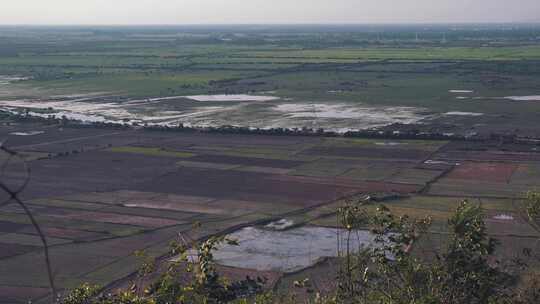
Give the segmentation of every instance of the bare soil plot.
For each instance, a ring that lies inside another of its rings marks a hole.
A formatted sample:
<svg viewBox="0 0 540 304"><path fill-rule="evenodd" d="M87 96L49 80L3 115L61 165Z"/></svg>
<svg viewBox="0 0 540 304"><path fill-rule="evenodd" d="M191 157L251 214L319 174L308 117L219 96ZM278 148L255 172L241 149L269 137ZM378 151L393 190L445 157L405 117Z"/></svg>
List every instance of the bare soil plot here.
<svg viewBox="0 0 540 304"><path fill-rule="evenodd" d="M71 229L67 229L52 227L42 227L42 231L46 236L50 237L80 241L85 241L96 240L109 236L103 233L93 232L81 230ZM26 227L19 232L29 234L38 234L33 227Z"/></svg>
<svg viewBox="0 0 540 304"><path fill-rule="evenodd" d="M274 203L290 203L296 206L307 206L331 200L347 193L356 192L355 185L345 185L335 184L330 181L323 183L316 183L305 180L297 180L284 176L249 172L198 169L192 168L183 168L176 172L165 175L148 183L138 184L135 188L148 191L186 195L211 197L225 199Z"/></svg>
<svg viewBox="0 0 540 304"><path fill-rule="evenodd" d="M341 177L345 178L349 178L354 180L377 181L382 181L387 179L399 172L399 168L390 166L380 165L374 165L372 166L367 166L364 168L355 168L348 171L344 173Z"/></svg>
<svg viewBox="0 0 540 304"><path fill-rule="evenodd" d="M232 213L228 210L212 207L205 205L182 202L183 201L170 202L164 201L166 202L143 202L127 203L124 205L133 208L156 209L171 211L177 211L197 213L204 214L228 214Z"/></svg>
<svg viewBox="0 0 540 304"><path fill-rule="evenodd" d="M318 177L332 177L336 176L358 180L368 180L381 181L392 176L402 169L412 169L415 164L413 163L389 160L365 159L341 159L322 157L318 159L304 164L293 169L291 175L302 175Z"/></svg>
<svg viewBox="0 0 540 304"><path fill-rule="evenodd" d="M415 168L420 169L430 170L445 171L451 169L452 169L455 164L455 162L437 161L432 160L428 160L424 162L415 166Z"/></svg>
<svg viewBox="0 0 540 304"><path fill-rule="evenodd" d="M292 136L275 136L231 134L211 134L189 133L182 133L181 135L175 134L174 135L159 141L153 142L152 145L158 145L166 148L179 149L192 146L208 146L206 145L217 146L231 147L238 146L254 146L274 148L297 148L300 144L320 143L322 139L314 137Z"/></svg>
<svg viewBox="0 0 540 304"><path fill-rule="evenodd" d="M57 246L51 248L51 259L58 286L72 288L83 282L81 276L109 265L120 258L131 256L135 250L143 249L158 243L165 243L162 253L166 252L166 241L172 239L179 230L171 230L139 235L127 238L120 238L98 242L82 243L77 243L67 246ZM10 276L0 276L0 285L37 286L47 286L47 280L41 252L21 255L2 261L2 270L14 274ZM116 274L111 275L108 279L96 283L105 284L111 280L120 278L122 274ZM132 272L137 268L137 264L132 264Z"/></svg>
<svg viewBox="0 0 540 304"><path fill-rule="evenodd" d="M139 140L133 131L129 130L112 130L92 128L64 128L45 126L39 130L44 130L43 134L31 136L15 136L11 135L8 139L9 146L20 151L37 151L53 153L92 150L98 148L104 148L110 145L115 145L135 143Z"/></svg>
<svg viewBox="0 0 540 304"><path fill-rule="evenodd" d="M189 220L197 216L205 214L228 214L237 213L242 210L234 210L227 206L220 207L209 205L217 200L216 198L210 197L148 192L122 190L113 192L87 193L79 195L69 196L69 199L82 199L97 202L101 202L103 207L100 211L107 212L112 212L124 215L132 215L184 221Z"/></svg>
<svg viewBox="0 0 540 304"><path fill-rule="evenodd" d="M18 223L16 223L8 221L0 221L0 233L7 233L16 232L20 230L22 230L28 226L29 225Z"/></svg>
<svg viewBox="0 0 540 304"><path fill-rule="evenodd" d="M269 215L285 213L293 210L297 207L284 203L279 203L275 202L270 204L263 202L253 201L231 200L224 199L222 200L216 200L211 202L208 206L217 210L226 210L229 214L240 213L252 213L271 214Z"/></svg>
<svg viewBox="0 0 540 304"><path fill-rule="evenodd" d="M262 173L273 174L280 174L282 175L291 173L291 169L273 168L269 167L251 166L245 166L243 167L234 168L233 170L248 172Z"/></svg>
<svg viewBox="0 0 540 304"><path fill-rule="evenodd" d="M28 303L34 300L41 298L45 296L49 293L50 289L48 288L33 287L11 286L0 286L0 302L5 303Z"/></svg>
<svg viewBox="0 0 540 304"><path fill-rule="evenodd" d="M37 247L42 246L42 242L39 236L35 235L26 234L20 233L8 233L0 235L0 243L16 244L19 245L35 246ZM71 242L71 240L56 238L46 235L47 240L49 245L53 245L66 244Z"/></svg>
<svg viewBox="0 0 540 304"><path fill-rule="evenodd" d="M187 152L168 150L163 148L149 147L125 146L120 146L118 147L114 147L107 150L108 152L125 153L138 154L148 156L166 157L183 158L190 158L196 155L195 154Z"/></svg>
<svg viewBox="0 0 540 304"><path fill-rule="evenodd" d="M390 193L394 192L401 193L412 193L417 192L421 188L419 185L405 184L386 182L366 181L359 181L340 177L332 178L304 177L306 176L272 176L271 179L278 181L291 182L306 183L324 186L345 187L353 190L348 192L349 194L358 193L366 193L383 192Z"/></svg>
<svg viewBox="0 0 540 304"><path fill-rule="evenodd" d="M424 185L433 180L442 174L442 171L430 170L412 168L410 169L401 169L391 176L384 180L390 182L398 183L413 184Z"/></svg>
<svg viewBox="0 0 540 304"><path fill-rule="evenodd" d="M343 174L352 168L352 164L345 161L336 160L320 159L320 160L309 162L300 166L296 167L291 173L291 175L300 175L320 177L332 177L339 176Z"/></svg>
<svg viewBox="0 0 540 304"><path fill-rule="evenodd" d="M176 164L180 166L180 167L197 168L205 169L224 170L231 170L239 167L239 165L233 164L214 163L210 162L187 161L181 161Z"/></svg>
<svg viewBox="0 0 540 304"><path fill-rule="evenodd" d="M130 185L151 179L173 170L176 159L164 157L156 157L127 153L114 153L93 151L70 156L44 160L31 163L32 177L31 181L23 195L27 199L43 197L60 196L84 192L99 191L109 191L128 187Z"/></svg>
<svg viewBox="0 0 540 304"><path fill-rule="evenodd" d="M68 196L64 199L76 201L80 200L98 202L102 205L101 211L113 212L121 214L147 216L157 217L170 219L185 220L201 214L228 214L232 211L228 208L222 208L210 207L209 204L217 199L212 197L187 195L123 190L110 192L91 192Z"/></svg>
<svg viewBox="0 0 540 304"><path fill-rule="evenodd" d="M469 162L465 162L454 168L446 177L452 179L470 180L479 181L503 183L508 183L517 166L515 164L505 163L489 163Z"/></svg>
<svg viewBox="0 0 540 304"><path fill-rule="evenodd" d="M122 224L115 224L103 222L95 222L83 220L75 220L58 217L54 217L43 215L39 212L35 212L34 216L36 219L44 229L49 228L72 229L98 233L103 234L103 238L115 236L117 237L135 234L145 231L144 227L133 226ZM7 220L28 225L30 225L30 221L26 215L7 212L0 212L0 219L5 221ZM29 234L33 234L30 231Z"/></svg>
<svg viewBox="0 0 540 304"><path fill-rule="evenodd" d="M2 249L0 252L0 259L2 259L22 254L37 250L41 248L38 246L26 245L22 244L10 243L6 243L0 242L0 248Z"/></svg>
<svg viewBox="0 0 540 304"><path fill-rule="evenodd" d="M133 216L140 216L145 217L165 219L182 222L188 221L198 214L194 212L173 210L164 210L149 208L145 208L131 207L129 201L121 205L115 205L109 206L101 210L101 212L112 213Z"/></svg>
<svg viewBox="0 0 540 304"><path fill-rule="evenodd" d="M316 157L298 154L300 148L296 147L288 149L284 149L280 147L268 147L252 145L248 146L219 146L211 145L209 146L194 146L187 150L185 150L197 154L216 155L220 155L236 157L257 158L276 160L308 161L316 159Z"/></svg>
<svg viewBox="0 0 540 304"><path fill-rule="evenodd" d="M124 224L149 228L156 228L181 224L181 222L164 218L138 216L126 214L111 213L92 211L87 211L68 209L47 208L40 210L40 214L55 217L71 220L81 220L95 222L100 222L118 224Z"/></svg>
<svg viewBox="0 0 540 304"><path fill-rule="evenodd" d="M191 161L224 164L238 165L247 166L266 167L286 169L289 169L303 164L305 162L299 161L288 160L270 159L263 158L245 157L240 157L221 155L198 155L189 159Z"/></svg>
<svg viewBox="0 0 540 304"><path fill-rule="evenodd" d="M137 200L152 200L164 194L149 192L138 191L124 190L117 190L119 191L105 192L90 191L71 195L63 196L62 199L63 200L71 202L81 202L86 204L113 205L120 205L128 201Z"/></svg>

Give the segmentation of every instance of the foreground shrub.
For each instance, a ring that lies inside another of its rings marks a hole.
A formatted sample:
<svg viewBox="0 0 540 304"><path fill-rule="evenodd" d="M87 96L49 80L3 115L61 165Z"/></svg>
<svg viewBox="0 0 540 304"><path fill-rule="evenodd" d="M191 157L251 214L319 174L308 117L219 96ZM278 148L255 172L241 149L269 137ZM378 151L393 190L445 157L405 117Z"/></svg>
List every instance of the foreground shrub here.
<svg viewBox="0 0 540 304"><path fill-rule="evenodd" d="M364 202L352 202L338 210L338 219L346 234L345 239L347 243L353 232L367 226L375 236L376 245L358 252L351 250L348 243L338 248L346 248L340 252L341 265L336 279L337 287L334 294L322 296L309 286L309 280L295 282L296 287L308 289L312 297L300 300L292 296L277 296L271 293L262 293L265 280L248 278L242 281L230 283L219 275L214 264L213 253L223 241L235 245L234 241L221 237L213 237L196 246L197 259L190 259L187 245L172 244L173 252L181 257L178 261L170 263L166 271L144 289L142 295L138 286L114 295L101 294L99 288L86 284L74 290L62 300L61 304L162 304L185 303L219 303L258 304L306 302L316 304L465 304L525 304L540 303L540 274L531 273L518 285L518 278L500 269L492 257L498 242L487 235L483 212L480 206L463 201L448 222L449 236L447 245L436 251L432 260L416 256L413 249L417 242L427 235L432 222L430 218L412 219L407 216L396 217L386 206L378 206L374 214L367 213ZM540 211L540 195L531 192L525 211L532 220L536 220ZM145 258L140 275L144 276L154 271L154 264ZM186 273L191 274L189 282L182 280Z"/></svg>

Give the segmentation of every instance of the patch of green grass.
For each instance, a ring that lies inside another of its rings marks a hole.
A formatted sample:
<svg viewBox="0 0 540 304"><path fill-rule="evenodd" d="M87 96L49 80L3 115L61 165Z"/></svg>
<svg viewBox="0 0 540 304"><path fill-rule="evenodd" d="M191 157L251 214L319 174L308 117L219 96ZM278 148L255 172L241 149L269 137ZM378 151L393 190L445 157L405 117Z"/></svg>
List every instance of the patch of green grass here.
<svg viewBox="0 0 540 304"><path fill-rule="evenodd" d="M525 205L523 201L517 200L515 205L511 199L496 199L490 198L488 199L481 199L481 205L485 210L506 211L513 211L515 212L517 208L515 207L523 206Z"/></svg>
<svg viewBox="0 0 540 304"><path fill-rule="evenodd" d="M387 204L390 206L399 206L403 208L408 208L426 210L436 210L446 212L452 212L456 210L459 205L465 198L455 197L449 197L427 196L418 195L402 199L389 201ZM478 199L469 199L473 203L479 203Z"/></svg>
<svg viewBox="0 0 540 304"><path fill-rule="evenodd" d="M346 138L325 138L323 144L324 146L341 147L364 147L392 149L413 149L429 151L434 151L438 149L442 146L448 143L448 141L424 140L388 140L380 139Z"/></svg>
<svg viewBox="0 0 540 304"><path fill-rule="evenodd" d="M69 200L56 199L50 198L52 199L37 199L27 202L28 204L35 205L63 208L78 209L94 211L102 209L106 207L106 205L94 203Z"/></svg>
<svg viewBox="0 0 540 304"><path fill-rule="evenodd" d="M530 185L521 185L501 183L463 180L455 180L447 178L442 178L430 186L429 194L436 195L447 195L469 197L479 197L502 198L523 198L530 189Z"/></svg>
<svg viewBox="0 0 540 304"><path fill-rule="evenodd" d="M169 157L182 158L189 158L194 156L197 154L186 152L174 151L170 151L159 148L142 147L128 146L124 146L120 147L114 147L107 150L115 153L124 153L139 154L147 156Z"/></svg>
<svg viewBox="0 0 540 304"><path fill-rule="evenodd" d="M540 184L540 165L531 163L529 164L520 164L513 174L510 180L510 184L515 185L531 185L532 188L538 188ZM535 189L530 189L533 190Z"/></svg>
<svg viewBox="0 0 540 304"><path fill-rule="evenodd" d="M247 58L264 59L274 59L278 58L299 59L309 60L309 59L342 60L378 60L383 59L406 60L442 60L446 59L455 60L507 60L540 59L540 47L536 46L519 46L517 47L417 47L413 48L409 47L380 47L358 48L330 48L318 50L304 50L306 49L288 50L287 52L259 51L247 51L239 52L236 56Z"/></svg>

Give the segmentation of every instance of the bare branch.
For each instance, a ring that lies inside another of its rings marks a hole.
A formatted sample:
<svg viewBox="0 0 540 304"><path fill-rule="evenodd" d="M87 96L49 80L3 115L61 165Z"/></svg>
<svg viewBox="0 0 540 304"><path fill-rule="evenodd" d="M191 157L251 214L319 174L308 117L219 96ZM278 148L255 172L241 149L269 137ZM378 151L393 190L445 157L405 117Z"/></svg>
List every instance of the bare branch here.
<svg viewBox="0 0 540 304"><path fill-rule="evenodd" d="M6 153L8 156L6 161L2 165L0 179L0 190L4 191L8 196L7 200L1 203L0 204L0 208L13 202L17 203L24 211L37 233L41 241L43 246L45 263L46 265L49 283L53 297L52 300L54 304L57 294L57 290L55 286L51 263L50 259L49 248L46 237L31 211L19 197L20 193L27 187L30 181L30 168L25 159L18 154L18 153L7 148L3 145L0 145L0 151ZM6 178L5 172L13 159L19 159L23 165L23 170L25 174L25 177L21 185L16 186L14 190L2 180Z"/></svg>

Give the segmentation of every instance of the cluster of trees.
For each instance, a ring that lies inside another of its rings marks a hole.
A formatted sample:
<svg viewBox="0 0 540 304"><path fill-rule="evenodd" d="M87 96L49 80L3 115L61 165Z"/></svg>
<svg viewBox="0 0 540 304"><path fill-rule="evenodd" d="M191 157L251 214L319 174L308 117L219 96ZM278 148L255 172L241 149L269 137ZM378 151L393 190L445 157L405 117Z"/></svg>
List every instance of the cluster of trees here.
<svg viewBox="0 0 540 304"><path fill-rule="evenodd" d="M328 131L321 128L316 129L304 127L305 128L254 128L237 126L199 127L188 127L181 124L177 127L163 126L145 126L145 130L160 131L195 132L215 133L224 134L244 134L267 135L289 135L313 136L336 137L361 138L408 139L443 140L455 139L453 140L463 140L468 139L461 135L437 133L428 133L417 131L391 131L389 130L383 131L376 129L370 129L354 131L349 131L342 134L332 131Z"/></svg>
<svg viewBox="0 0 540 304"><path fill-rule="evenodd" d="M70 127L87 128L95 127L96 128L118 129L141 128L150 131L185 132L198 132L222 134L240 134L290 136L294 135L309 136L340 137L358 138L411 139L442 140L472 140L457 134L452 134L421 132L417 130L402 130L404 131L371 129L345 132L343 134L325 130L322 128L315 129L306 127L302 128L254 128L237 126L196 127L190 126L186 126L181 123L177 126L157 125L153 125L125 122L121 123L109 122L84 122L75 120L71 120L65 117L58 117L54 115L49 115L46 117L39 117L21 113L9 113L9 116L21 121L25 121L40 122L48 124L69 125ZM400 129L398 125L392 129Z"/></svg>
<svg viewBox="0 0 540 304"><path fill-rule="evenodd" d="M352 131L348 131L344 133L338 133L320 128L316 129L304 127L302 128L256 128L226 125L222 126L206 127L186 126L181 123L176 126L160 125L150 125L142 123L135 123L127 121L121 123L117 122L87 122L71 120L64 116L59 117L52 114L45 117L41 117L29 115L27 111L20 113L15 113L0 111L0 115L6 118L10 117L16 120L24 121L39 122L47 124L69 125L70 127L83 128L95 128L118 129L141 128L150 131L183 132L198 132L222 134L241 134L264 135L291 136L297 135L306 136L340 137L355 138L405 139L428 140L464 140L473 141L488 140L497 140L507 143L515 143L538 144L538 139L529 137L520 137L514 134L491 134L487 137L483 137L477 134L473 136L466 136L458 134L435 132L425 132L415 129L411 129L404 125L396 124L387 127L383 130L377 129L371 129ZM42 113L46 113L51 109L47 109Z"/></svg>
<svg viewBox="0 0 540 304"><path fill-rule="evenodd" d="M478 134L469 135L465 135L433 131L429 132L424 132L410 127L406 125L396 124L387 127L383 130L379 129L371 129L352 131L348 131L344 133L338 133L320 128L316 129L304 127L305 128L256 128L237 126L223 125L225 126L206 127L186 126L181 123L176 126L160 125L152 125L127 121L123 122L87 122L71 120L64 116L59 117L53 114L43 117L29 115L28 111L24 111L19 113L0 111L0 118L14 118L16 121L37 122L56 125L68 125L75 128L92 128L119 129L142 128L149 131L184 132L198 132L222 134L241 134L291 136L297 135L306 136L361 138L400 139L433 140L463 140L472 141L495 140L506 143L512 143L539 144L540 139L532 137L525 137L514 134L500 134L494 133L487 136L482 136ZM53 109L45 109L39 113L46 114Z"/></svg>
<svg viewBox="0 0 540 304"><path fill-rule="evenodd" d="M336 279L337 287L332 294L322 295L311 289L308 280L295 282L295 287L309 289L312 296L302 302L318 304L376 304L528 304L537 303L540 296L540 275L521 262L507 268L492 260L498 242L487 234L482 207L463 201L448 222L449 234L446 247L434 250L436 255L429 259L414 253L415 244L426 235L431 224L431 218L413 219L407 216L396 217L383 205L377 207L375 213L366 211L366 201L348 203L337 211L338 218L348 238L357 230L367 226L375 236L377 245L359 252L348 251L342 252L340 268ZM135 284L130 288L115 294L104 294L99 287L86 284L76 289L60 300L60 304L150 304L183 303L251 303L262 304L285 303L299 303L298 297L263 292L263 280L248 278L239 282L229 282L220 276L216 269L212 254L221 242L236 243L223 237L212 237L196 246L197 259L189 259L188 246L171 243L172 253L181 257L177 262L171 262L155 281L140 285ZM527 204L524 209L532 223L536 226L540 216L540 193L530 193ZM143 277L155 271L156 266L152 259L144 258L139 274ZM528 251L528 256L533 260L539 257Z"/></svg>

